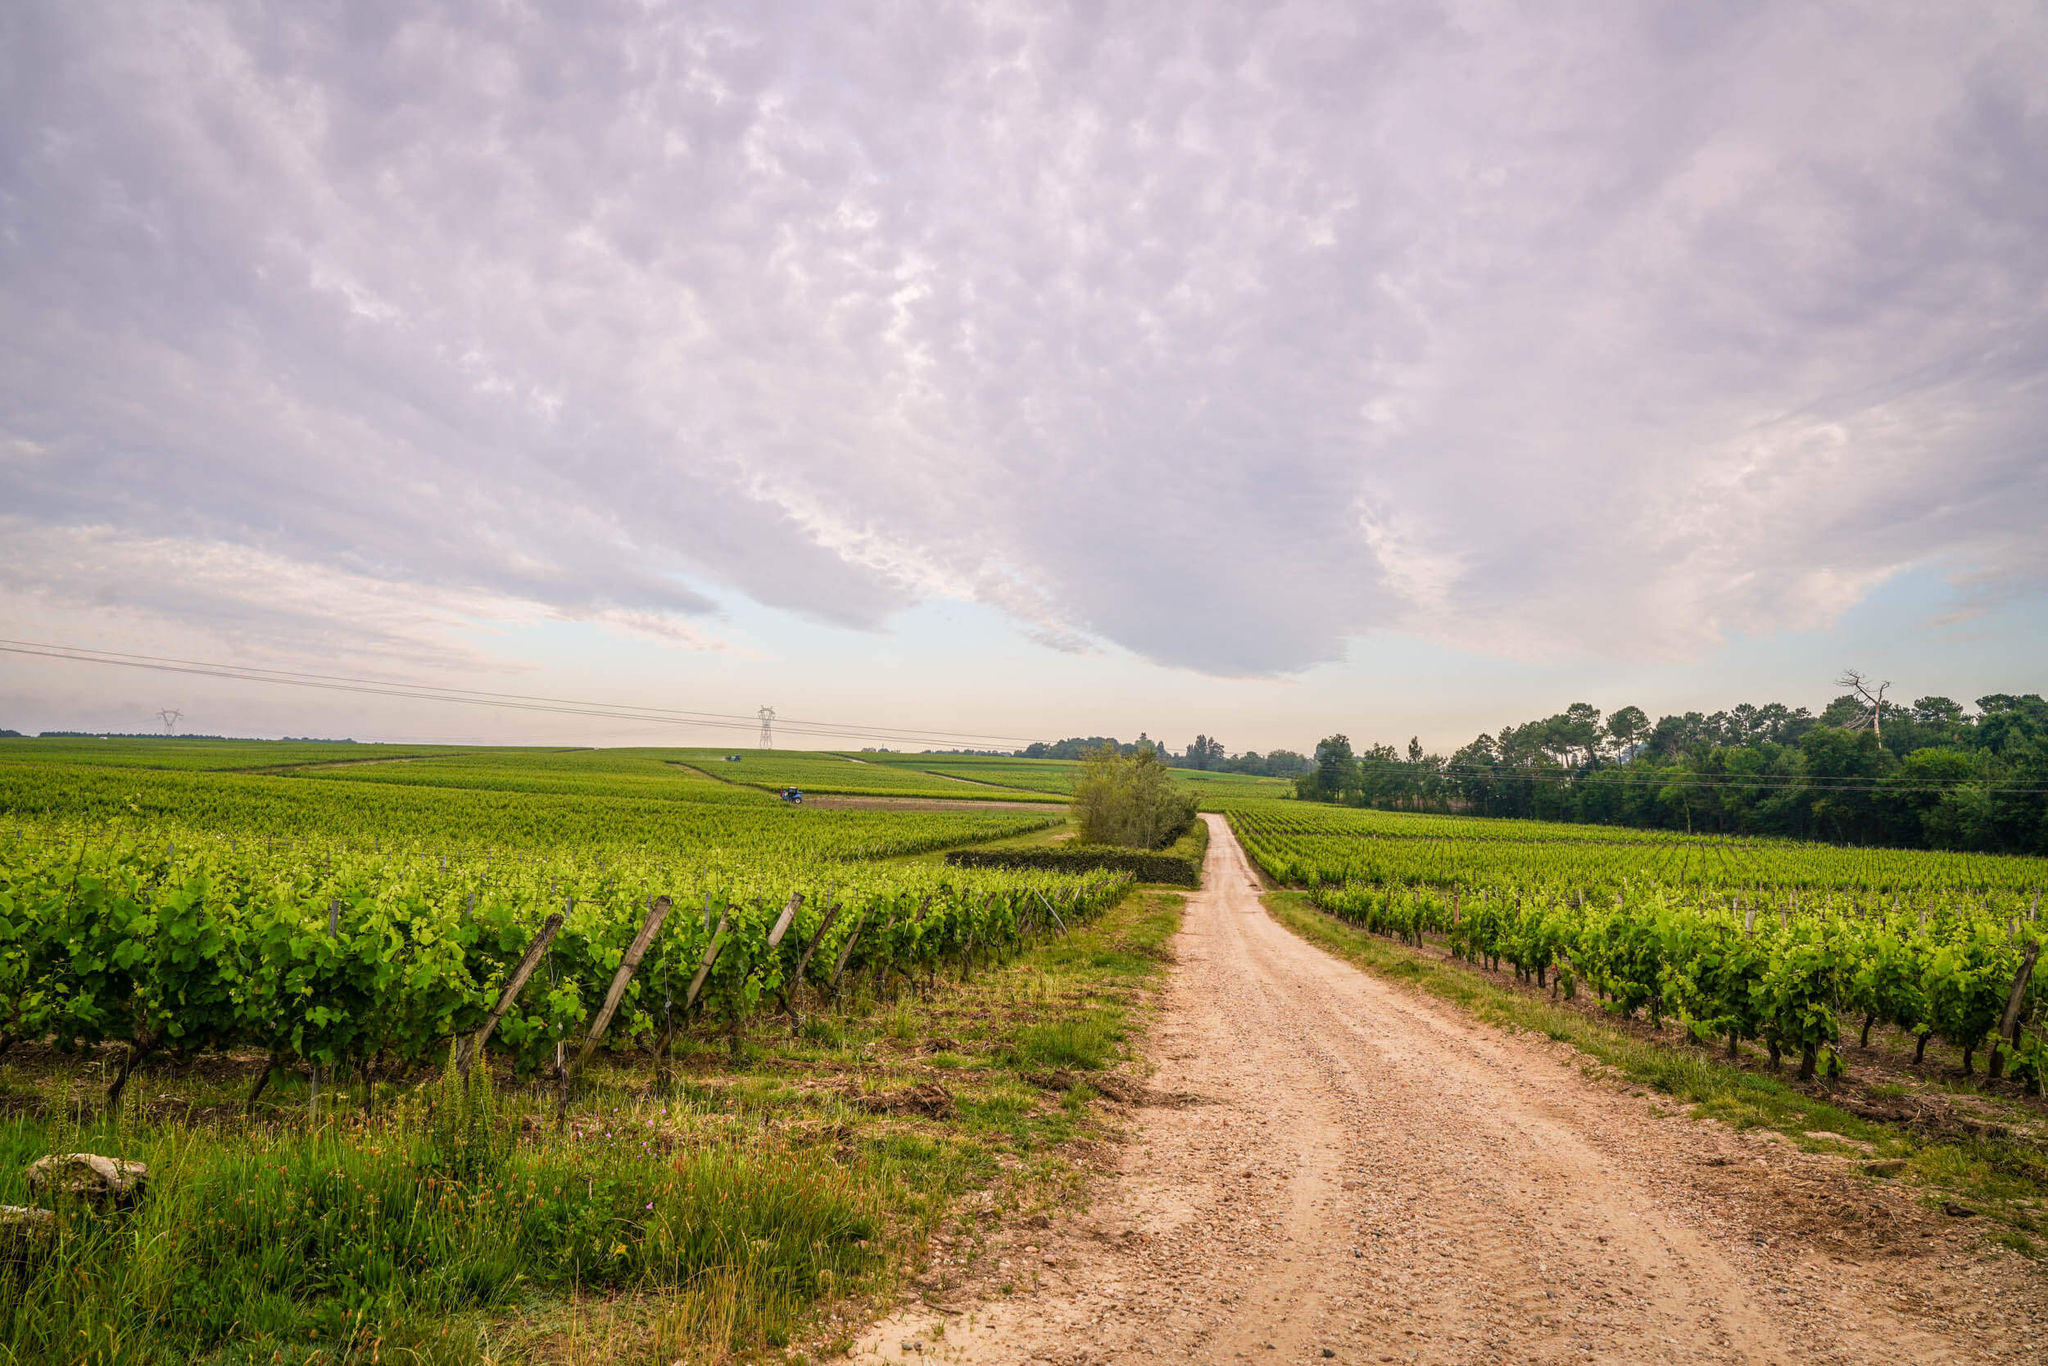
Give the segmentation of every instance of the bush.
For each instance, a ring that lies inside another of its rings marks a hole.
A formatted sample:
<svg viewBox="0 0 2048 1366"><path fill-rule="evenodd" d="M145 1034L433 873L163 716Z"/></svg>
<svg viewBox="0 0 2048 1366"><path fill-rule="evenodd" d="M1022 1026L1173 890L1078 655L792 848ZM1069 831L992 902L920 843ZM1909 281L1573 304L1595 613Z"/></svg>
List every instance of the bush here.
<svg viewBox="0 0 2048 1366"><path fill-rule="evenodd" d="M947 865L966 868L1020 868L1075 873L1103 870L1131 873L1138 881L1198 888L1209 835L1207 823L1193 818L1170 848L1162 850L1139 850L1113 845L1077 843L1063 846L954 850L945 855Z"/></svg>
<svg viewBox="0 0 2048 1366"><path fill-rule="evenodd" d="M1090 755L1074 787L1073 809L1084 843L1157 850L1187 829L1195 816L1195 799L1181 791L1155 750L1144 748L1124 756L1108 745Z"/></svg>

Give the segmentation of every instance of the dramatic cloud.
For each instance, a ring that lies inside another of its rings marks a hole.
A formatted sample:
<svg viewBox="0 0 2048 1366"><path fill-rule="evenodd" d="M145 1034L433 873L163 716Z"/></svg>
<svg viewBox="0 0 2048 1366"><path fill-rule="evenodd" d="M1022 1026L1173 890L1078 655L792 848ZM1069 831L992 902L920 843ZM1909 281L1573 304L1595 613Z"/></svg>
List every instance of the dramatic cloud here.
<svg viewBox="0 0 2048 1366"><path fill-rule="evenodd" d="M2039 589L2048 476L2048 22L2033 4L1827 6L1312 4L860 6L52 4L0 13L0 588L43 604L111 605L271 640L329 638L394 650L454 619L570 616L703 649L723 646L718 606L738 596L858 628L933 596L985 601L1063 649L1100 641L1215 674L1286 672L1333 656L1374 626L1526 655L1561 648L1670 659L1740 632L1820 625L1902 568L1933 565L1984 596Z"/></svg>

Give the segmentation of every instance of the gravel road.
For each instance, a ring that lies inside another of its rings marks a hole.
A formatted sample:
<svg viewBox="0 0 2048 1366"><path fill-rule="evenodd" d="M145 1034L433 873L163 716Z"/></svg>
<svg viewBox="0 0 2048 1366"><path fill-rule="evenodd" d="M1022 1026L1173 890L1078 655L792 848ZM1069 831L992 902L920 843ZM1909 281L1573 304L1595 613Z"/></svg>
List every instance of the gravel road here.
<svg viewBox="0 0 2048 1366"><path fill-rule="evenodd" d="M1214 816L1204 889L1189 898L1161 1016L1148 1041L1155 1104L1134 1111L1129 1138L1107 1162L1089 1211L1048 1229L1007 1229L948 1298L907 1308L867 1333L852 1354L857 1362L1365 1361L1944 1362L2019 1360L2048 1344L2048 1299L2039 1270L1845 1159L1801 1153L1774 1136L1745 1135L1586 1072L1570 1048L1471 1022L1454 1008L1360 972L1300 940L1265 914L1255 876L1225 822Z"/></svg>

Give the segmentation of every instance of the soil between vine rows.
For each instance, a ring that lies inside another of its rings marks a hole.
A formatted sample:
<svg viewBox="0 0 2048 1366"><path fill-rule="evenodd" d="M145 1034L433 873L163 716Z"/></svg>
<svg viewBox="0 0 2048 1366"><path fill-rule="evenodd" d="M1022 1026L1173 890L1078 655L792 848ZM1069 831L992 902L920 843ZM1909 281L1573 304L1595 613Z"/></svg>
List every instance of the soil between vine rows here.
<svg viewBox="0 0 2048 1366"><path fill-rule="evenodd" d="M1512 1035L1338 961L1285 930L1262 909L1256 881L1227 825L1215 817L1204 890L1188 899L1174 970L1147 1050L1157 1067L1149 1094L1179 1101L1140 1110L1125 1145L1107 1161L1090 1211L1046 1230L1016 1229L968 1268L937 1267L926 1283L957 1286L882 1322L857 1344L855 1360L1094 1363L1152 1358L1195 1361L1384 1361L1965 1362L2021 1359L2048 1336L2048 1287L2035 1266L1837 1157L1800 1153L1772 1135L1739 1132L1583 1074L1575 1050L1531 1035Z"/></svg>

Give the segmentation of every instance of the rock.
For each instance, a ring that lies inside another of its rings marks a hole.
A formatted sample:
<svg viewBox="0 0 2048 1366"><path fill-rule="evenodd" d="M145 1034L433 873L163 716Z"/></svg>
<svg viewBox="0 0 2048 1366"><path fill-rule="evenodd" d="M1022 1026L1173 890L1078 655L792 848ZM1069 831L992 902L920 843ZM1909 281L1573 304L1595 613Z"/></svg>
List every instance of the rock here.
<svg viewBox="0 0 2048 1366"><path fill-rule="evenodd" d="M48 1154L29 1165L28 1184L31 1192L44 1197L69 1196L102 1206L128 1206L140 1199L146 1186L147 1168L145 1164L86 1153Z"/></svg>
<svg viewBox="0 0 2048 1366"><path fill-rule="evenodd" d="M49 1210L0 1204L0 1267L9 1264L26 1264L39 1245L48 1241L54 1229L55 1215Z"/></svg>
<svg viewBox="0 0 2048 1366"><path fill-rule="evenodd" d="M1335 1351L1327 1347L1321 1348L1321 1356L1326 1359L1333 1359L1336 1355Z"/></svg>

